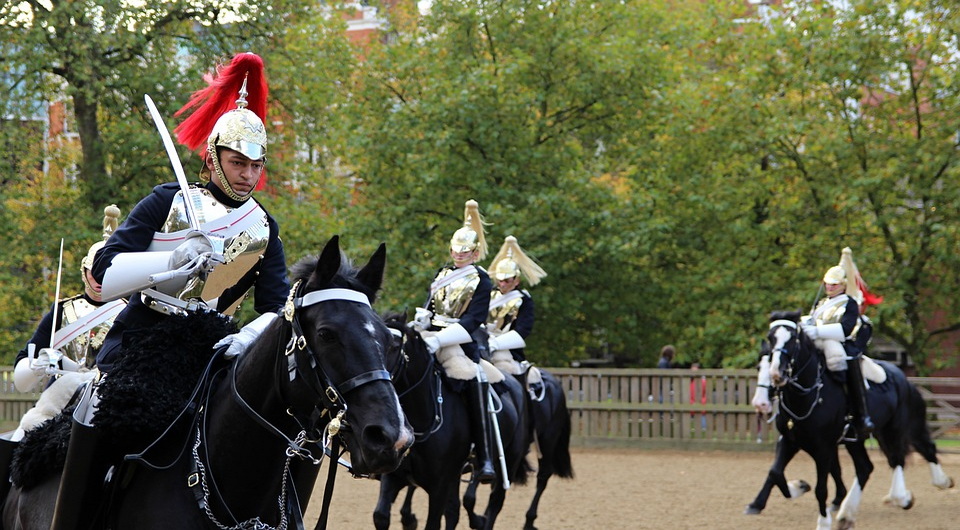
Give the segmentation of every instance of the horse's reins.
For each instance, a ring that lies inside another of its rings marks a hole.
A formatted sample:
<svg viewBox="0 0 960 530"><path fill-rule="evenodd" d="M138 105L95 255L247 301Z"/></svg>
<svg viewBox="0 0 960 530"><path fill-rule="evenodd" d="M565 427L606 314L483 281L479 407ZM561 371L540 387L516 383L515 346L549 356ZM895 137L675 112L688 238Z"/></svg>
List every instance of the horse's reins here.
<svg viewBox="0 0 960 530"><path fill-rule="evenodd" d="M424 383L429 376L433 373L436 383L436 390L431 392L431 402L434 407L434 415L433 424L424 432L413 431L415 443L423 442L427 440L443 426L443 414L442 405L443 401L442 388L442 379L436 368L435 355L427 355L428 362L426 367L417 381L402 392L398 393L398 400ZM407 343L407 335L400 331L401 342L396 371L393 375L397 376L409 366L409 361L403 348Z"/></svg>
<svg viewBox="0 0 960 530"><path fill-rule="evenodd" d="M820 393L823 386L822 379L822 367L816 355L810 355L802 367L794 371L793 363L797 360L795 355L791 355L789 368L790 374L785 377L785 384L789 384L801 395L806 395L812 392L817 391L806 414L797 414L787 405L784 393L778 386L777 390L780 394L779 407L794 420L801 421L810 417L820 402ZM812 361L817 361L816 380L809 388L801 385L793 374L804 372ZM799 351L800 343L799 331L795 322L788 320L777 320L770 323L770 329L780 326L793 328L794 332L788 343L795 342ZM787 347L772 348L771 352L783 354L788 353Z"/></svg>

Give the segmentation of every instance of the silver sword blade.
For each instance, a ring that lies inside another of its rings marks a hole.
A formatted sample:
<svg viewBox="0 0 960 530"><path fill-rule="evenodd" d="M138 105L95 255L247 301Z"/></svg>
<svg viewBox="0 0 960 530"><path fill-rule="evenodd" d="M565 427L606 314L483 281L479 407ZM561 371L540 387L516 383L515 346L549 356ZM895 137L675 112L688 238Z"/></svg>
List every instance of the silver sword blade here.
<svg viewBox="0 0 960 530"><path fill-rule="evenodd" d="M199 230L200 226L192 203L189 185L185 176L182 164L172 139L168 131L161 115L149 94L145 94L144 97L147 107L158 131L161 137L183 195L186 216L190 225L193 230Z"/></svg>

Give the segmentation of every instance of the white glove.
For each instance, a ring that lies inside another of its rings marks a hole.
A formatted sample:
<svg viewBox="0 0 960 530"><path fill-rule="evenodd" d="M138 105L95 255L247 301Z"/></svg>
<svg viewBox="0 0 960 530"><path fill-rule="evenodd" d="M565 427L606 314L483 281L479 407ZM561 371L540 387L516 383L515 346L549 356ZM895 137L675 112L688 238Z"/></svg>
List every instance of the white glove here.
<svg viewBox="0 0 960 530"><path fill-rule="evenodd" d="M414 320L408 323L408 327L421 331L424 331L430 328L433 313L429 310L421 307L417 307Z"/></svg>
<svg viewBox="0 0 960 530"><path fill-rule="evenodd" d="M170 256L168 264L170 269L177 269L195 260L202 255L213 256L215 255L213 240L207 235L198 231L192 231L186 235L186 240L175 249Z"/></svg>
<svg viewBox="0 0 960 530"><path fill-rule="evenodd" d="M44 373L48 375L52 375L59 372L59 360L63 357L62 353L55 349L51 348L42 348L31 362L30 367L33 371L40 373Z"/></svg>
<svg viewBox="0 0 960 530"><path fill-rule="evenodd" d="M237 333L226 336L214 345L214 350L225 348L222 356L226 359L231 359L244 353L249 347L278 316L276 313L270 312L263 314L240 329Z"/></svg>
<svg viewBox="0 0 960 530"><path fill-rule="evenodd" d="M817 325L813 324L802 324L801 327L803 331L811 340L815 340L819 338L819 331Z"/></svg>
<svg viewBox="0 0 960 530"><path fill-rule="evenodd" d="M440 348L440 343L439 339L435 336L424 336L423 339L425 343L429 353L433 354L437 352Z"/></svg>

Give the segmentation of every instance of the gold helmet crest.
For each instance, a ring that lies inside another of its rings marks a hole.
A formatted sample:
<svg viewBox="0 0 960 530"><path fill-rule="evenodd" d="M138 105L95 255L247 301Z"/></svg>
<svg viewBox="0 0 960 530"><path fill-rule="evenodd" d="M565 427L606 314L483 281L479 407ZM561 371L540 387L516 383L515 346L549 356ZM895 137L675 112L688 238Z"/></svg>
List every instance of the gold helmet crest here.
<svg viewBox="0 0 960 530"><path fill-rule="evenodd" d="M489 266L496 280L504 280L516 277L520 275L524 278L529 286L533 286L539 283L541 279L548 274L528 256L520 246L517 239L512 235L506 237L503 244Z"/></svg>
<svg viewBox="0 0 960 530"><path fill-rule="evenodd" d="M104 208L102 239L91 246L85 256L81 261L81 273L85 275L84 271L92 268L93 263L96 253L104 246L106 241L118 227L121 210L115 205L110 205Z"/></svg>
<svg viewBox="0 0 960 530"><path fill-rule="evenodd" d="M484 232L484 221L479 211L479 206L477 201L471 199L465 202L464 222L462 227L455 231L450 240L450 250L455 253L468 252L479 250L478 259L482 259L486 256L487 250L487 245Z"/></svg>

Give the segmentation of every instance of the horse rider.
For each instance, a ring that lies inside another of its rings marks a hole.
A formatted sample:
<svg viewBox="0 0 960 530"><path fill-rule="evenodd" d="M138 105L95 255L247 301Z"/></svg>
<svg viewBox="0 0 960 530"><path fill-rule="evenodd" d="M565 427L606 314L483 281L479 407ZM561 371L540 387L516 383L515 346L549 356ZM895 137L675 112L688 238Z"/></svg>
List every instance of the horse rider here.
<svg viewBox="0 0 960 530"><path fill-rule="evenodd" d="M845 383L848 399L851 403L856 429L860 436L867 438L874 428L866 403L866 391L860 365L861 350L857 346L858 333L863 324L857 298L862 282L852 256L851 248L843 248L839 265L829 268L823 276L823 288L826 294L816 305L812 314L801 318L802 331L821 348L825 355L827 368Z"/></svg>
<svg viewBox="0 0 960 530"><path fill-rule="evenodd" d="M14 385L19 392L34 392L44 389L36 405L24 414L17 429L0 440L0 499L4 498L9 485L9 466L14 450L26 432L61 412L79 385L95 376L95 358L114 319L127 303L122 299L106 302L101 298L101 285L90 275L93 257L117 227L120 211L116 205L109 205L104 210L102 239L91 245L81 262L80 270L84 289L82 294L56 301L56 307L44 315L30 340L17 355L14 364Z"/></svg>
<svg viewBox="0 0 960 530"><path fill-rule="evenodd" d="M517 239L512 235L506 237L500 249L489 265L497 287L491 294L486 325L489 335L489 349L492 363L502 370L513 375L522 375L529 367L524 353L525 341L533 329L535 318L535 308L533 299L527 290L521 288L521 281L524 277L529 286L536 286L547 273L529 257L520 246ZM533 384L537 382L527 381Z"/></svg>
<svg viewBox="0 0 960 530"><path fill-rule="evenodd" d="M227 347L227 357L241 352L278 315L290 290L278 224L252 196L264 175L267 139L265 125L268 90L262 58L252 53L240 53L226 66L219 68L207 87L196 92L178 114L194 110L175 130L179 142L202 155L201 183L188 184L178 175L178 182L159 185L139 203L94 258L93 277L101 282L104 299L130 296L130 303L117 317L96 359L102 376L106 378L127 347L171 315L185 316L197 312L215 312L227 316L232 315L252 288L256 310L261 316L217 345ZM83 506L95 506L109 463L102 460L99 437L91 421L98 402L95 385L90 385L76 412L53 523L56 530L89 526Z"/></svg>
<svg viewBox="0 0 960 530"><path fill-rule="evenodd" d="M462 379L471 386L466 392L476 459L475 471L481 484L494 481L495 473L488 445L488 402L489 384L484 371L480 365L480 354L473 334L483 331L481 327L486 320L492 284L487 272L475 263L485 257L487 249L482 219L477 201L469 200L465 203L464 224L454 232L449 242L449 251L453 264L440 269L432 282L426 308L418 308L414 326L420 330L429 351L439 356L448 354L459 355L459 350L474 363L475 376Z"/></svg>

